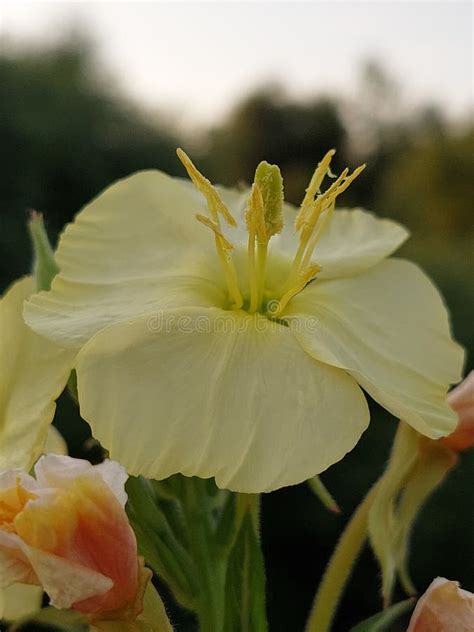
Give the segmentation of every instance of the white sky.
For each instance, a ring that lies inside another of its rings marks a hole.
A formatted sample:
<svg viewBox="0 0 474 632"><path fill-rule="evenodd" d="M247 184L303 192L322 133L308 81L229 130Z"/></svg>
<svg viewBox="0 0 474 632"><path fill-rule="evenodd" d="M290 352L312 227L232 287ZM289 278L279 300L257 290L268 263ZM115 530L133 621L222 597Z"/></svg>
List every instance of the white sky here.
<svg viewBox="0 0 474 632"><path fill-rule="evenodd" d="M360 61L371 56L382 62L402 85L404 101L408 106L427 99L441 104L453 115L466 114L473 103L473 10L471 2L295 2L58 2L17 2L0 3L1 40L40 41L50 42L68 33L72 25L81 25L97 42L99 55L127 93L151 108L171 107L187 121L211 121L225 112L238 96L265 80L280 80L296 96L335 91L350 95L356 88Z"/></svg>

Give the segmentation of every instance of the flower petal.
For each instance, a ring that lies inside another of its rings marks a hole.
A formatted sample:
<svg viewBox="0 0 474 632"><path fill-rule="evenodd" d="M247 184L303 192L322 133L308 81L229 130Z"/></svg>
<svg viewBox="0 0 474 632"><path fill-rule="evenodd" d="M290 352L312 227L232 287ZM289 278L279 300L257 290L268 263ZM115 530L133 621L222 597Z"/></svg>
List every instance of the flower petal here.
<svg viewBox="0 0 474 632"><path fill-rule="evenodd" d="M303 329L296 334L304 349L316 359L347 370L369 394L393 414L402 419L430 438L438 438L452 431L456 424L456 416L446 402L448 385L460 380L464 350L451 339L447 312L436 288L418 267L406 261L393 259L385 261L357 277L312 283L290 302L285 315L290 321L307 319L309 315L318 321L318 330L315 334Z"/></svg>
<svg viewBox="0 0 474 632"><path fill-rule="evenodd" d="M443 444L453 450L459 452L474 447L474 371L471 371L464 381L449 393L448 398L448 402L458 416L458 425L452 434L442 439Z"/></svg>
<svg viewBox="0 0 474 632"><path fill-rule="evenodd" d="M128 476L123 466L116 462L107 459L100 464L96 465L92 465L89 461L56 454L48 454L41 457L35 466L35 473L38 486L49 488L66 488L70 487L74 480L85 475L94 476L99 476L112 492L123 507L128 499L124 487Z"/></svg>
<svg viewBox="0 0 474 632"><path fill-rule="evenodd" d="M471 632L474 628L474 595L467 591L460 589L458 582L438 577L431 584L419 600L411 619L407 632Z"/></svg>
<svg viewBox="0 0 474 632"><path fill-rule="evenodd" d="M22 316L23 302L34 290L33 279L24 278L12 285L0 301L0 442L1 446L0 459L0 470L18 467L28 470L41 453L46 436L55 411L55 401L65 387L73 362L75 353L61 348L34 333L24 324Z"/></svg>
<svg viewBox="0 0 474 632"><path fill-rule="evenodd" d="M21 543L22 550L30 563L40 583L50 598L51 605L58 608L69 608L75 603L107 593L113 587L113 581L108 577L94 570L60 557L40 550Z"/></svg>
<svg viewBox="0 0 474 632"><path fill-rule="evenodd" d="M335 211L316 246L312 259L323 267L319 275L320 279L340 278L355 275L374 266L397 250L409 236L408 230L393 220L379 218L374 214L362 209L354 209L341 209ZM298 246L298 241L293 229L294 220L286 205L285 212L285 226L276 249L280 249L292 259Z"/></svg>
<svg viewBox="0 0 474 632"><path fill-rule="evenodd" d="M0 529L0 589L5 588L17 582L32 584L40 584L30 563L22 548L22 543L20 538L15 534Z"/></svg>
<svg viewBox="0 0 474 632"><path fill-rule="evenodd" d="M48 433L43 447L43 453L46 454L50 453L62 455L68 455L68 450L67 443L58 430L53 425L49 425Z"/></svg>
<svg viewBox="0 0 474 632"><path fill-rule="evenodd" d="M191 304L206 305L219 301L221 288L215 286L221 278L211 236L194 218L195 211L201 208L202 202L197 194L177 180L157 171L143 171L119 181L111 186L84 208L64 231L57 250L56 259L61 271L54 279L50 291L37 294L25 305L25 319L35 331L65 346L79 347L97 331L108 325L157 309Z"/></svg>
<svg viewBox="0 0 474 632"><path fill-rule="evenodd" d="M29 616L33 614L41 608L43 593L42 587L38 586L19 583L15 583L7 588L0 591L0 619L4 619L10 621Z"/></svg>
<svg viewBox="0 0 474 632"><path fill-rule="evenodd" d="M124 464L129 472L153 478L164 478L176 472L204 477L215 476L218 486L246 492L261 492L300 482L327 468L353 448L368 423L367 403L355 381L342 371L319 363L304 353L288 328L259 316L253 317L241 312L196 308L165 311L159 330L150 329L147 317L110 327L97 334L79 353L77 366L79 397L83 417L91 424L94 434L118 461Z"/></svg>

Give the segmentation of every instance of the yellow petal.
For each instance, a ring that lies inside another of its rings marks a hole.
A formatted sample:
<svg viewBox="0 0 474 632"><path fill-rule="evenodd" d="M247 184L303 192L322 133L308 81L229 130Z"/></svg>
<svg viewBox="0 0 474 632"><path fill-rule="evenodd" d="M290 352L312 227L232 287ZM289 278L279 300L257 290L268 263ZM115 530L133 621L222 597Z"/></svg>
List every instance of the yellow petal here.
<svg viewBox="0 0 474 632"><path fill-rule="evenodd" d="M24 323L22 317L23 301L33 292L33 281L29 278L25 278L12 285L0 302L0 471L17 467L28 470L41 453L46 436L55 411L55 401L65 387L74 359L74 353L64 350L32 332Z"/></svg>
<svg viewBox="0 0 474 632"><path fill-rule="evenodd" d="M214 304L219 301L220 289L214 285L220 280L219 266L209 234L195 221L194 214L202 208L201 197L177 180L157 171L143 171L117 182L107 189L80 212L73 223L66 228L60 240L55 258L61 271L54 279L50 292L42 292L34 296L25 306L25 319L35 331L65 346L79 347L96 332L109 324L126 320L143 313L174 306Z"/></svg>
<svg viewBox="0 0 474 632"><path fill-rule="evenodd" d="M403 226L392 220L379 218L372 213L357 208L350 210L346 209L336 210L324 229L321 237L315 248L312 260L322 266L321 273L317 276L321 279L337 278L355 275L374 266L397 250L408 237L408 232ZM285 227L280 237L275 239L275 244L280 238L280 250L292 258L298 246L298 241L293 232L293 215L287 206L286 213Z"/></svg>
<svg viewBox="0 0 474 632"><path fill-rule="evenodd" d="M451 432L456 424L456 416L446 402L447 386L460 380L464 350L451 339L448 315L439 293L431 282L417 266L406 261L390 259L354 278L316 282L307 286L303 292L292 300L287 309L289 320L301 321L311 315L318 323L315 333L304 330L295 334L305 350L315 358L348 371L370 395L395 416L402 419L430 438L438 438Z"/></svg>
<svg viewBox="0 0 474 632"><path fill-rule="evenodd" d="M0 619L11 621L31 615L41 608L43 592L43 588L39 586L16 583L4 589L0 589Z"/></svg>
<svg viewBox="0 0 474 632"><path fill-rule="evenodd" d="M195 308L165 311L159 330L150 330L146 316L125 324L117 324L98 333L79 353L77 365L79 396L82 416L91 424L94 435L130 473L160 479L177 472L204 477L216 476L217 485L244 492L261 492L300 482L327 468L353 448L368 423L368 408L362 393L354 380L343 371L321 364L304 353L288 328L259 316L252 317L242 312Z"/></svg>
<svg viewBox="0 0 474 632"><path fill-rule="evenodd" d="M68 455L68 448L66 442L58 430L54 426L50 425L48 431L45 442L43 446L43 453L48 454L50 453L60 455Z"/></svg>

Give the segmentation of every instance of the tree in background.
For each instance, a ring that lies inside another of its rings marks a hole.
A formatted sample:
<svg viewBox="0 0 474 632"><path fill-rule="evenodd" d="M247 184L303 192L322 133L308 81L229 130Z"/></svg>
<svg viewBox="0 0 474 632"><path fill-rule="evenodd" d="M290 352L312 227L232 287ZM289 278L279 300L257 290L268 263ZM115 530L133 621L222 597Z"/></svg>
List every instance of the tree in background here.
<svg viewBox="0 0 474 632"><path fill-rule="evenodd" d="M50 231L55 235L82 205L98 192L116 179L140 169L155 167L175 174L179 169L175 154L177 139L170 133L146 121L144 114L120 97L97 71L92 49L82 38L76 38L67 43L47 51L27 50L12 50L0 56L0 143L6 155L2 165L0 228L0 244L1 256L0 285L4 286L9 279L25 272L23 254L28 246L25 225L25 210L32 207L45 212Z"/></svg>

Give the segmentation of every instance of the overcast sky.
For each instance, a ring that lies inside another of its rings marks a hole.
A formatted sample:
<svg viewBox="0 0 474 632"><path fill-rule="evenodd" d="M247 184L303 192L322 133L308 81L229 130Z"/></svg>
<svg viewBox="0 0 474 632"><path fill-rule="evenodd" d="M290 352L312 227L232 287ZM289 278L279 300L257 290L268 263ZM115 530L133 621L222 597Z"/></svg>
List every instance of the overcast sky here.
<svg viewBox="0 0 474 632"><path fill-rule="evenodd" d="M304 96L315 93L336 91L351 95L355 89L361 60L371 57L383 63L403 87L403 97L407 106L425 100L437 101L454 115L467 113L473 103L473 10L470 2L254 2L139 2L16 2L1 2L1 40L42 41L51 42L67 33L73 25L82 26L96 41L99 55L127 93L152 108L173 106L185 119L206 122L222 115L237 96L268 79L282 80L292 94Z"/></svg>

